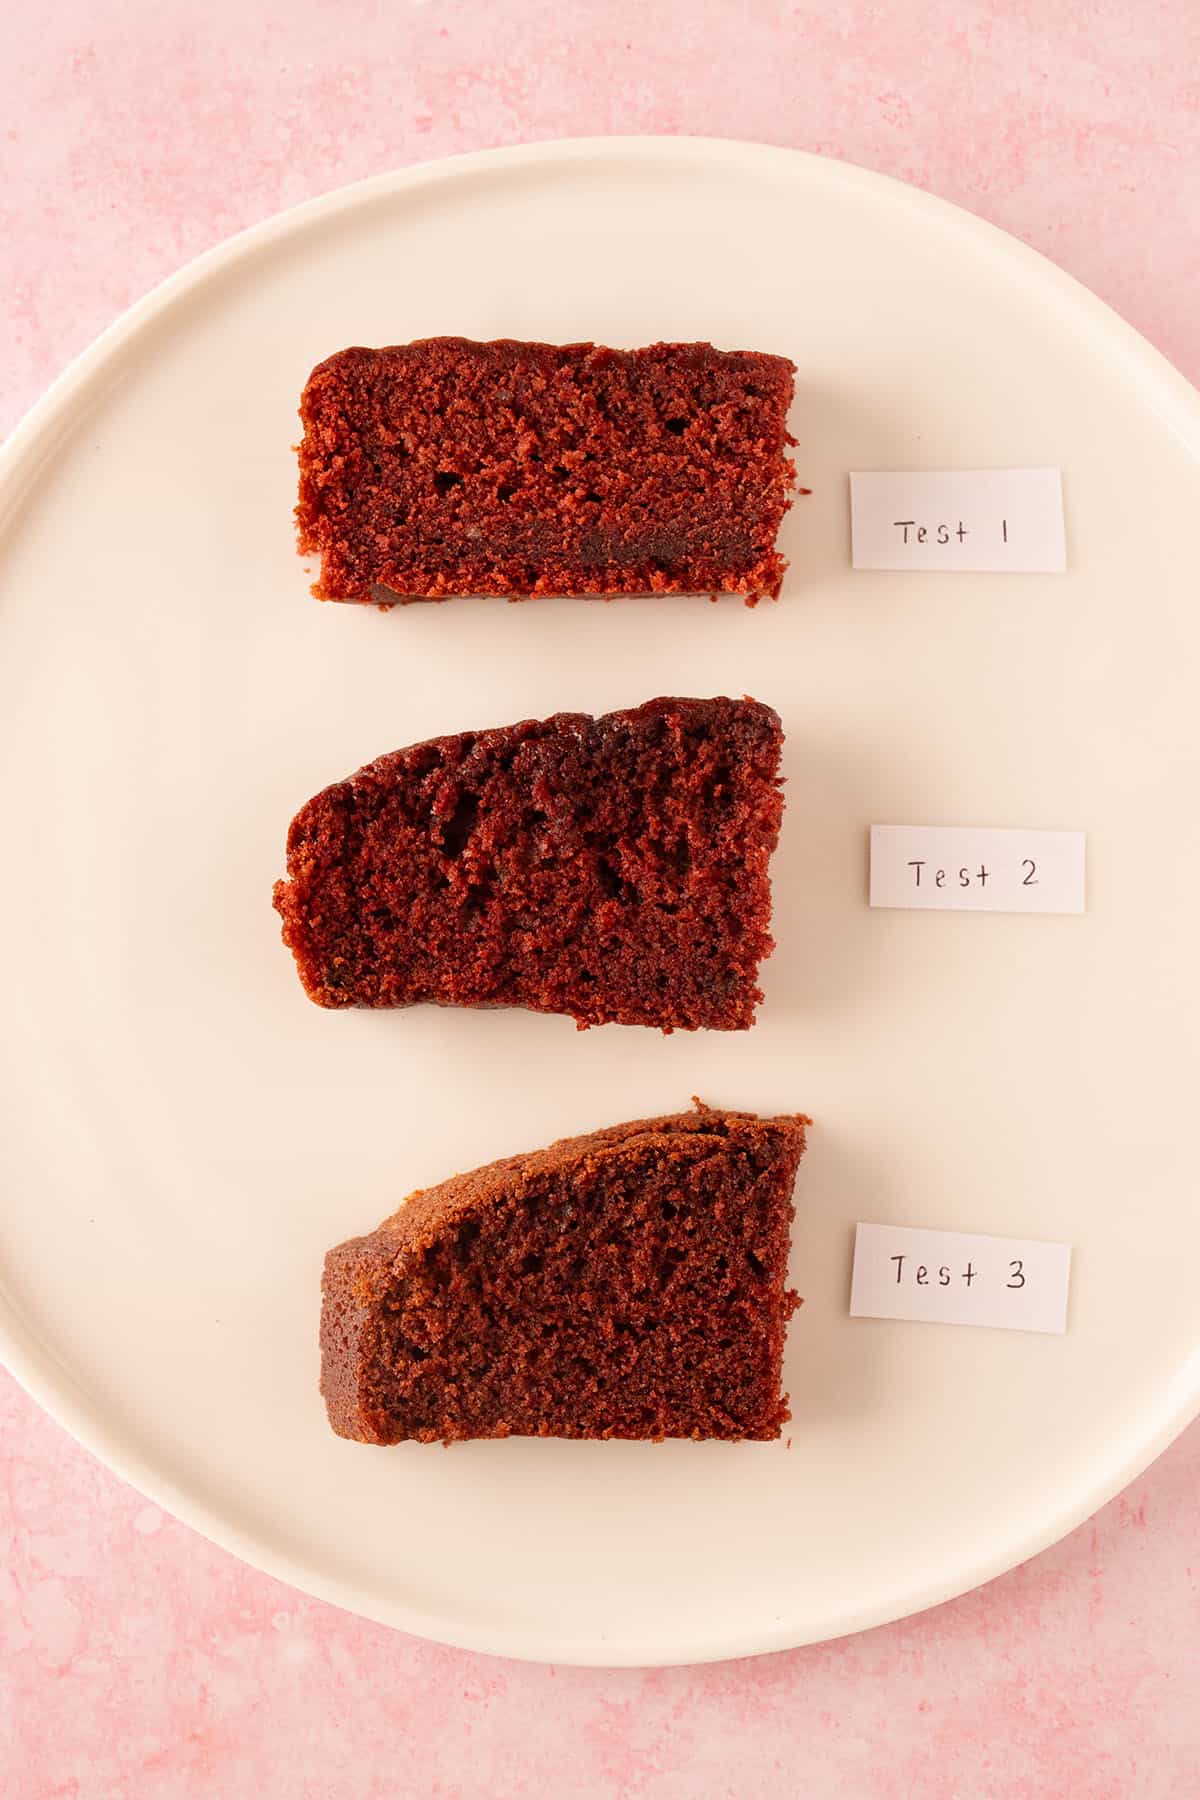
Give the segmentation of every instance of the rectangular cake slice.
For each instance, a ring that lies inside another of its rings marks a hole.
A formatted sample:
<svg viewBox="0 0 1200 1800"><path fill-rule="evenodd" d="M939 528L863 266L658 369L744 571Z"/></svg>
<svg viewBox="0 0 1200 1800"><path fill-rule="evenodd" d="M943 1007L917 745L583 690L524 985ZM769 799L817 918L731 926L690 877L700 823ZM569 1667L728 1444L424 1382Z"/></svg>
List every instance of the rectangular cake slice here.
<svg viewBox="0 0 1200 1800"><path fill-rule="evenodd" d="M582 1026L612 1022L672 1028L745 1029L753 1023L759 962L771 950L769 865L781 825L780 721L772 709L754 700L663 698L599 718L571 713L432 740L387 754L310 799L290 824L286 880L276 884L275 901L305 989L322 1007L399 1007L424 1002L463 1006L513 1006L572 1015Z"/></svg>
<svg viewBox="0 0 1200 1800"><path fill-rule="evenodd" d="M595 346L436 338L382 349L347 348L315 368L302 395L298 526L301 551L321 559L314 593L330 600L391 602L468 595L722 593L778 597L785 564L774 545L792 481L787 420L795 366L785 358L749 351L721 352L706 343L661 344L625 352Z"/></svg>
<svg viewBox="0 0 1200 1800"><path fill-rule="evenodd" d="M798 1299L786 1286L793 1187L808 1122L802 1115L765 1118L697 1105L691 1113L631 1122L491 1164L415 1194L374 1232L338 1245L325 1260L321 1330L321 1386L332 1427L339 1435L372 1444L531 1435L582 1438L771 1439L789 1416L781 1382L785 1330Z"/></svg>

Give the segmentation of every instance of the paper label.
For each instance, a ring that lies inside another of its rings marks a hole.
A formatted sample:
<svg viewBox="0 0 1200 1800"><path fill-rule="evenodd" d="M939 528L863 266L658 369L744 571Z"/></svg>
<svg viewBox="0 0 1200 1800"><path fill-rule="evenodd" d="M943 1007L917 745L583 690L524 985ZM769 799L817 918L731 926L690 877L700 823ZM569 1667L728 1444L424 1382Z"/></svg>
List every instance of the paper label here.
<svg viewBox="0 0 1200 1800"><path fill-rule="evenodd" d="M1061 1243L861 1223L857 1225L850 1306L851 1316L970 1325L1060 1334L1066 1332L1071 1246Z"/></svg>
<svg viewBox="0 0 1200 1800"><path fill-rule="evenodd" d="M866 570L1061 572L1067 567L1061 477L1057 468L1027 469L851 472L852 566Z"/></svg>
<svg viewBox="0 0 1200 1800"><path fill-rule="evenodd" d="M870 836L870 903L872 907L1082 914L1085 909L1085 836L1084 832L946 827L874 825Z"/></svg>

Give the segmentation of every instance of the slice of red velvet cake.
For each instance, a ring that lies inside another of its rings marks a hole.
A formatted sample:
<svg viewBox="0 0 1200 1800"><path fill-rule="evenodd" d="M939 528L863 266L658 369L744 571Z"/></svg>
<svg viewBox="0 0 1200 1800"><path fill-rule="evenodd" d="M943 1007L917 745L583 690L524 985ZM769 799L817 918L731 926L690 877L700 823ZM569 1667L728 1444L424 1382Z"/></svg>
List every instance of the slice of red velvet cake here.
<svg viewBox="0 0 1200 1800"><path fill-rule="evenodd" d="M492 1164L416 1194L372 1233L337 1246L325 1259L321 1332L321 1388L337 1434L372 1444L531 1435L576 1438L771 1439L790 1415L780 1388L785 1329L799 1298L786 1287L792 1188L808 1121L800 1115L769 1119L697 1106L693 1113L627 1123Z"/></svg>
<svg viewBox="0 0 1200 1800"><path fill-rule="evenodd" d="M275 904L309 998L326 1007L399 1007L424 1002L464 1006L516 1006L574 1016L581 1026L613 1021L663 1028L745 1029L753 1024L758 964L771 949L769 863L781 823L780 722L774 710L753 700L665 698L598 718L574 714L433 740L386 755L309 800L292 822L287 841L287 879L276 884Z"/></svg>
<svg viewBox="0 0 1200 1800"><path fill-rule="evenodd" d="M302 395L298 528L301 551L321 558L316 595L342 601L443 599L455 595L605 595L668 592L778 595L785 564L774 544L793 480L786 423L795 366L783 357L690 343L617 351L587 343L569 345L435 338L382 349L348 348L315 368Z"/></svg>

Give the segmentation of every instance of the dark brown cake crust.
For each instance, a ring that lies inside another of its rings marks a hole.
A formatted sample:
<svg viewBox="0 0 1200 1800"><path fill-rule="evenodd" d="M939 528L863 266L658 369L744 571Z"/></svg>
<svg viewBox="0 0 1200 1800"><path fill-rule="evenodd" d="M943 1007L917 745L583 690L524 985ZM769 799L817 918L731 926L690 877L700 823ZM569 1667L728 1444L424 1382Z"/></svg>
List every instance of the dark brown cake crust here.
<svg viewBox="0 0 1200 1800"><path fill-rule="evenodd" d="M337 1246L325 1259L321 1332L321 1386L332 1427L341 1436L373 1444L532 1435L577 1438L775 1438L789 1414L780 1386L786 1323L799 1300L786 1286L792 1188L808 1121L800 1115L766 1119L696 1105L692 1113L628 1123L503 1160L417 1193L372 1233Z"/></svg>
<svg viewBox="0 0 1200 1800"><path fill-rule="evenodd" d="M783 809L778 774L782 735L777 714L757 701L720 699L660 699L599 718L571 714L422 743L381 758L309 800L292 822L287 843L288 880L276 883L275 904L309 998L326 1007L397 1007L423 1002L468 1006L514 1006L573 1015L582 1026L613 1021L664 1028L747 1028L753 1023L759 962L771 950L769 865Z"/></svg>
<svg viewBox="0 0 1200 1800"><path fill-rule="evenodd" d="M342 601L443 599L455 595L606 595L669 592L778 596L785 563L774 547L793 477L786 423L795 366L785 358L752 352L719 352L707 344L662 344L626 352L595 346L435 338L383 349L347 348L316 367L302 394L298 531L301 552L321 557L317 596Z"/></svg>

